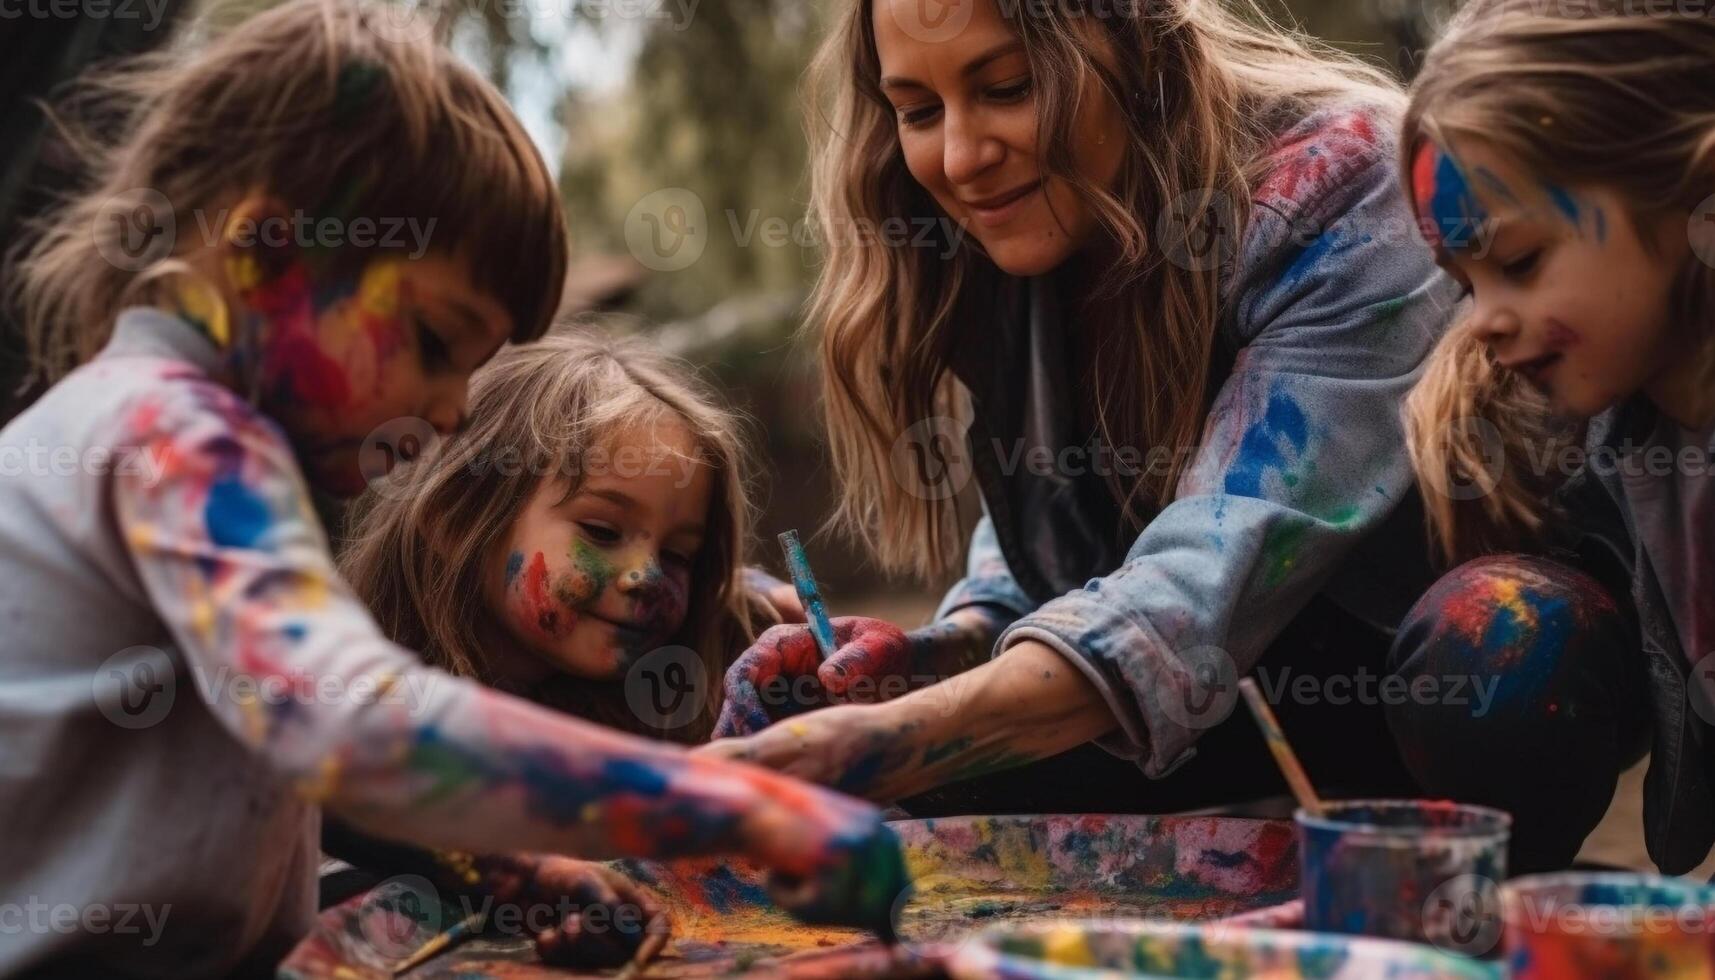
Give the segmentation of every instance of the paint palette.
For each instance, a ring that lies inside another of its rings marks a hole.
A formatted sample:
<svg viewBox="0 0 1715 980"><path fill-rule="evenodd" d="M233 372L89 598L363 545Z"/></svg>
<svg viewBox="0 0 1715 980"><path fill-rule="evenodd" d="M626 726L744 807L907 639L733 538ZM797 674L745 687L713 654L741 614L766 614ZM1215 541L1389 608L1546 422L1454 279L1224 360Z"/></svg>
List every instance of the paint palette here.
<svg viewBox="0 0 1715 980"><path fill-rule="evenodd" d="M989 929L959 946L946 965L954 980L1109 980L1116 978L1268 978L1272 980L1361 980L1385 976L1391 980L1502 980L1501 967L1404 941L1237 926L1228 923L1200 924L1101 919L1049 921Z"/></svg>
<svg viewBox="0 0 1715 980"><path fill-rule="evenodd" d="M890 952L856 930L803 926L776 909L767 897L761 872L737 860L621 861L618 866L657 892L674 915L674 939L643 976L663 979L723 976L904 978L942 976L945 963L975 934L987 928L1049 918L1212 920L1288 901L1297 895L1298 867L1294 829L1288 822L1231 818L1078 815L970 817L894 822L916 889L899 914L904 947ZM282 977L380 978L412 946L377 943L398 913L365 895L328 911L280 969ZM481 939L462 945L411 973L412 978L573 976L537 963L528 939ZM451 908L433 918L451 924L461 913Z"/></svg>

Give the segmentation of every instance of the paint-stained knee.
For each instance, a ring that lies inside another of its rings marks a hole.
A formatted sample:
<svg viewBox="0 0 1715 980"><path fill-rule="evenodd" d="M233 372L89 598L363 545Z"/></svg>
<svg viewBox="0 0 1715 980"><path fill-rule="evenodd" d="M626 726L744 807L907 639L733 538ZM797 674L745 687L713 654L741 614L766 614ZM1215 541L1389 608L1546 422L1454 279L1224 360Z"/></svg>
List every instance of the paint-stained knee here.
<svg viewBox="0 0 1715 980"><path fill-rule="evenodd" d="M1433 677L1442 691L1459 679L1471 690L1475 718L1485 716L1489 710L1554 714L1574 706L1562 702L1571 693L1560 675L1590 664L1591 658L1611 658L1615 651L1637 646L1629 621L1610 592L1592 576L1550 559L1519 555L1501 555L1470 561L1442 577L1410 612L1390 653L1389 669L1408 678Z"/></svg>

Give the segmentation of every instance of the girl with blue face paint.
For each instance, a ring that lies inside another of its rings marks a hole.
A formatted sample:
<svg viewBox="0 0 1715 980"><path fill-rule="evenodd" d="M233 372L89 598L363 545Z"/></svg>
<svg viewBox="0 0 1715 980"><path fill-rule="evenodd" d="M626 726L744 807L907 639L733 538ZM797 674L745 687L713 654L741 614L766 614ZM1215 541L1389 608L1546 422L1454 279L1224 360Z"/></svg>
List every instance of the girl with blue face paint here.
<svg viewBox="0 0 1715 980"><path fill-rule="evenodd" d="M1494 709L1479 719L1450 709L1395 718L1410 741L1436 747L1407 760L1431 791L1515 810L1515 840L1534 838L1538 863L1567 861L1606 809L1618 772L1651 750L1644 830L1652 859L1665 871L1681 873L1705 858L1715 831L1715 504L1715 143L1715 22L1703 13L1641 12L1624 5L1562 5L1550 12L1525 0L1474 3L1430 54L1415 86L1402 141L1409 194L1433 254L1470 295L1459 322L1438 347L1407 404L1408 434L1436 542L1448 560L1472 559L1442 580L1412 615L1395 650L1404 670L1434 674L1481 664L1498 682ZM1527 549L1596 569L1607 587L1550 559L1516 554Z"/></svg>

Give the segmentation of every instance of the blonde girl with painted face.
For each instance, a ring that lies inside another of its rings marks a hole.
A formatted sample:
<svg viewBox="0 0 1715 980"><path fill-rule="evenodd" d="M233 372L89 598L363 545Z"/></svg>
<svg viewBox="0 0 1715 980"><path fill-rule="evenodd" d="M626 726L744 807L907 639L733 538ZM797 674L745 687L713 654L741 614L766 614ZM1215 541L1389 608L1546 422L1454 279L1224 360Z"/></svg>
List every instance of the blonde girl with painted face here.
<svg viewBox="0 0 1715 980"><path fill-rule="evenodd" d="M387 634L440 668L613 727L691 744L707 741L719 707L720 679L731 659L777 618L746 586L741 558L752 520L738 420L682 365L635 339L611 338L592 328L557 334L526 347L505 351L473 377L467 426L445 450L401 470L360 498L339 566Z"/></svg>
<svg viewBox="0 0 1715 980"><path fill-rule="evenodd" d="M680 749L569 718L432 667L385 636L336 570L309 489L350 495L365 484L365 447L410 419L450 436L464 424L467 377L505 345L540 338L559 303L567 241L553 176L498 93L422 32L337 0L292 0L216 37L128 69L97 90L118 142L91 145L90 179L19 267L35 360L53 387L0 432L0 451L27 461L0 474L1 733L0 852L7 894L80 909L143 905L160 929L119 934L86 917L78 928L29 931L0 943L0 974L206 976L267 971L314 917L322 808L366 833L442 850L524 853L506 872L503 900L551 905L556 892L643 903L603 876L531 856L743 853L794 878L793 908L809 918L882 926L904 872L875 808L757 769L687 757ZM598 960L622 959L643 937L640 928L596 936ZM424 238L386 236L400 224L423 230Z"/></svg>
<svg viewBox="0 0 1715 980"><path fill-rule="evenodd" d="M1555 798L1563 809L1556 830L1575 844L1602 817L1616 772L1650 750L1643 828L1651 857L1664 872L1681 873L1703 860L1715 838L1715 481L1707 464L1715 450L1715 45L1715 20L1706 13L1603 3L1546 6L1522 0L1485 0L1469 8L1428 56L1404 124L1405 182L1437 259L1471 295L1460 324L1437 349L1408 403L1408 430L1435 541L1449 561L1472 559L1442 581L1419 609L1464 609L1421 638L1429 669L1453 669L1476 658L1507 661L1513 650L1482 650L1478 629L1579 629L1583 624L1532 601L1493 570L1524 565L1537 582L1552 565L1508 552L1549 547L1604 556L1618 581L1622 606L1635 607L1637 628L1585 657L1520 657L1551 710L1496 713L1471 730L1473 741L1531 747L1538 773L1523 789ZM1474 788L1451 754L1424 763L1424 775L1451 794Z"/></svg>

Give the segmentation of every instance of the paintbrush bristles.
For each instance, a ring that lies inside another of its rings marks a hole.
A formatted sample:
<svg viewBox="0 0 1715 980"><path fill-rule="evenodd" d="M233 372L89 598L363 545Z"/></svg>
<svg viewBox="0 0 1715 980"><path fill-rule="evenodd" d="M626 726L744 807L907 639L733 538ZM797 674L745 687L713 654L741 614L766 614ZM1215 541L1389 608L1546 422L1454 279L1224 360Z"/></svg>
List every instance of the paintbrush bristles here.
<svg viewBox="0 0 1715 980"><path fill-rule="evenodd" d="M1286 740L1275 716L1255 682L1248 677L1239 681L1240 690L1265 737L1266 742L1300 806L1311 815L1321 817L1324 813L1324 808L1298 758Z"/></svg>

